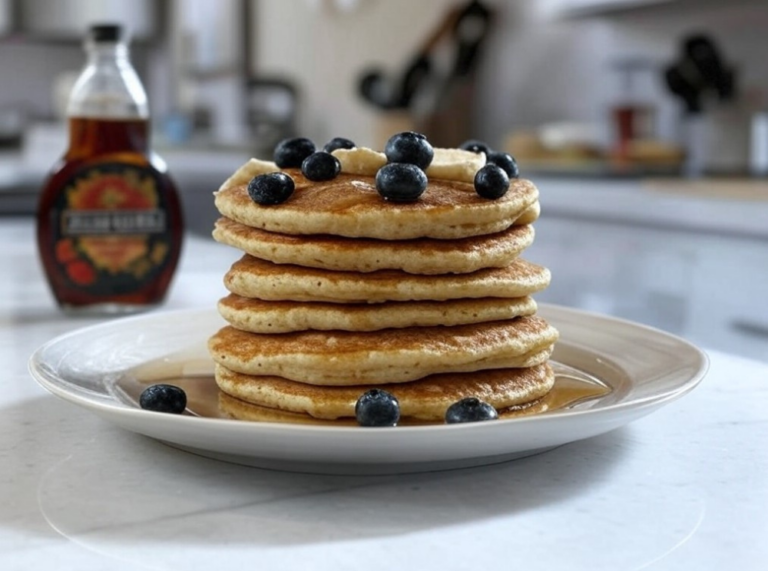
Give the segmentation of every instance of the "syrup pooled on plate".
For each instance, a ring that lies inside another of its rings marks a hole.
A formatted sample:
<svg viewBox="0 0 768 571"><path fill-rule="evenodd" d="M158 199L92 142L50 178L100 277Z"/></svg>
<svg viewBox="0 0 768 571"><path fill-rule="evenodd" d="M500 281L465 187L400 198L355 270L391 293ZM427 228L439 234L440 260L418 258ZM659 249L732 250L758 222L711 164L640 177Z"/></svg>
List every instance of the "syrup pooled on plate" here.
<svg viewBox="0 0 768 571"><path fill-rule="evenodd" d="M160 383L175 385L184 390L187 396L187 409L185 414L202 417L248 421L337 426L358 426L354 418L334 420L315 419L309 416L260 407L231 397L220 391L213 377L204 365L196 366L186 366L181 363L158 363L142 367L119 379L114 388L120 400L138 407L139 396L147 386ZM613 390L610 386L593 376L568 366L552 362L556 377L553 389L545 396L524 406L506 409L499 411L499 418L504 419L536 415L579 408L609 395ZM402 418L399 426L441 424L416 419Z"/></svg>

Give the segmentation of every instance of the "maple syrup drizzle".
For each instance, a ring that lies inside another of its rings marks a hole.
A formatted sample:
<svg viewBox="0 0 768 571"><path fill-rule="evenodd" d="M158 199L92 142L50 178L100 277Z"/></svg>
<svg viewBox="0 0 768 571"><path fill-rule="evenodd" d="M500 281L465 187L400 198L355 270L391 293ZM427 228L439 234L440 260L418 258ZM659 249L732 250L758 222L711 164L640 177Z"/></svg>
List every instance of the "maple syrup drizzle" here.
<svg viewBox="0 0 768 571"><path fill-rule="evenodd" d="M121 378L114 387L120 399L137 407L140 394L149 385L160 383L172 384L183 389L187 396L187 414L200 417L244 420L327 425L356 425L353 419L334 421L317 420L307 416L272 410L242 402L222 394L210 373L195 372L195 367L189 368L179 364L166 363L161 366L144 368L134 371L132 375ZM555 374L555 382L551 391L543 397L528 404L499 411L502 419L543 414L584 407L612 393L611 387L593 376L564 365L552 363ZM430 422L404 418L400 425L440 424L440 422Z"/></svg>

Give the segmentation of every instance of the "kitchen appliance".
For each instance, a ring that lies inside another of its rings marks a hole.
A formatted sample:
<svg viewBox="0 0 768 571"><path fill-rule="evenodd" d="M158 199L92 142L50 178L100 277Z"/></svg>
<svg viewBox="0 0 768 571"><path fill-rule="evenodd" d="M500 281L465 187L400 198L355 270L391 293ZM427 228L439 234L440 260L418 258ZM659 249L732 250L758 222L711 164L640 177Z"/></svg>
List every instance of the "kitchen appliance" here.
<svg viewBox="0 0 768 571"><path fill-rule="evenodd" d="M688 176L697 177L708 171L743 171L747 165L749 149L749 112L739 103L736 70L727 63L715 41L707 35L696 34L684 38L681 43L678 58L664 70L664 80L671 93L682 102L681 127L683 141L687 154L685 171Z"/></svg>
<svg viewBox="0 0 768 571"><path fill-rule="evenodd" d="M654 62L643 58L625 58L613 62L612 66L616 72L620 74L621 84L621 93L611 109L611 119L613 130L613 140L612 157L619 162L630 162L633 142L641 140L649 140L653 138L654 132L655 108L642 96L638 94L637 78L642 75L654 69Z"/></svg>
<svg viewBox="0 0 768 571"><path fill-rule="evenodd" d="M281 140L296 135L296 121L299 102L299 93L297 88L292 82L277 78L254 77L246 83L247 91L246 100L247 116L252 138L256 145L254 152L260 155L269 156L276 145Z"/></svg>

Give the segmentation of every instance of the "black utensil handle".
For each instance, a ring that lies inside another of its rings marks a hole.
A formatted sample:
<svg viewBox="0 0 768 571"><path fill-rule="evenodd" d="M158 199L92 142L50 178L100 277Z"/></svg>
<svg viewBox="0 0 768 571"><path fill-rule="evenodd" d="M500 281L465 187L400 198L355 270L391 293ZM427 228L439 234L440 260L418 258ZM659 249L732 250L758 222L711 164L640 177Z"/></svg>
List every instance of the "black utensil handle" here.
<svg viewBox="0 0 768 571"><path fill-rule="evenodd" d="M399 102L392 99L391 94L392 89L387 84L388 80L382 72L378 70L370 70L363 73L358 84L358 91L363 99L377 108L386 110L396 108Z"/></svg>
<svg viewBox="0 0 768 571"><path fill-rule="evenodd" d="M432 68L430 60L425 54L421 54L409 65L403 77L399 97L399 105L402 107L408 107L420 88L429 76Z"/></svg>
<svg viewBox="0 0 768 571"><path fill-rule="evenodd" d="M481 3L474 0L465 8L454 25L453 34L456 45L456 54L452 71L452 77L463 77L469 75L473 69L480 53L482 45L485 41L492 22L492 12Z"/></svg>

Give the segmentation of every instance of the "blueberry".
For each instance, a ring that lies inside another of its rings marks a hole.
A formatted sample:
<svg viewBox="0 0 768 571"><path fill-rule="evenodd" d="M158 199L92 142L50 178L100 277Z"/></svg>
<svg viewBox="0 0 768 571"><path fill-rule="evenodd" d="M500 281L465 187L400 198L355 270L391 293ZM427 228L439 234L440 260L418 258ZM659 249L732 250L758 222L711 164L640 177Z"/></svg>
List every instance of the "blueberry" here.
<svg viewBox="0 0 768 571"><path fill-rule="evenodd" d="M315 146L313 142L306 138L294 138L290 139L285 139L278 143L274 151L274 161L279 168L296 168L300 167L304 159L315 152Z"/></svg>
<svg viewBox="0 0 768 571"><path fill-rule="evenodd" d="M253 178L248 185L247 189L249 195L254 202L264 205L272 205L279 204L286 201L293 193L295 186L293 179L285 173L279 172L259 175Z"/></svg>
<svg viewBox="0 0 768 571"><path fill-rule="evenodd" d="M484 198L491 199L497 199L505 195L509 188L510 182L506 172L500 167L494 164L488 164L477 171L474 180L474 184L477 194Z"/></svg>
<svg viewBox="0 0 768 571"><path fill-rule="evenodd" d="M400 163L390 163L378 170L375 179L376 187L380 195L387 200L398 202L409 202L417 200L424 192L428 182L426 174L416 165Z"/></svg>
<svg viewBox="0 0 768 571"><path fill-rule="evenodd" d="M426 169L432 161L434 156L434 149L423 134L412 132L402 132L391 137L387 142L385 146L385 154L389 163L405 163L415 165L422 169Z"/></svg>
<svg viewBox="0 0 768 571"><path fill-rule="evenodd" d="M176 386L167 384L157 384L148 387L140 394L139 404L142 409L160 412L179 414L183 413L186 407L187 399L184 390Z"/></svg>
<svg viewBox="0 0 768 571"><path fill-rule="evenodd" d="M510 154L501 152L492 152L486 156L489 164L495 164L504 170L510 179L519 178L519 168L515 159Z"/></svg>
<svg viewBox="0 0 768 571"><path fill-rule="evenodd" d="M399 420L400 416L399 402L393 395L386 391L379 389L372 389L363 394L356 403L355 410L356 419L361 426L370 427L376 427L395 426Z"/></svg>
<svg viewBox="0 0 768 571"><path fill-rule="evenodd" d="M335 137L324 146L323 150L328 153L332 153L334 150L341 149L351 149L356 147L355 143L348 139L341 137Z"/></svg>
<svg viewBox="0 0 768 571"><path fill-rule="evenodd" d="M471 139L462 143L459 147L460 149L465 150L476 153L483 153L487 156L492 152L490 146L480 140Z"/></svg>
<svg viewBox="0 0 768 571"><path fill-rule="evenodd" d="M498 413L494 407L474 397L467 397L451 405L447 410L445 414L445 422L449 424L493 420L498 419Z"/></svg>
<svg viewBox="0 0 768 571"><path fill-rule="evenodd" d="M316 152L310 155L302 162L301 169L303 175L308 179L312 181L324 181L333 179L340 173L341 167L339 160L328 152Z"/></svg>

